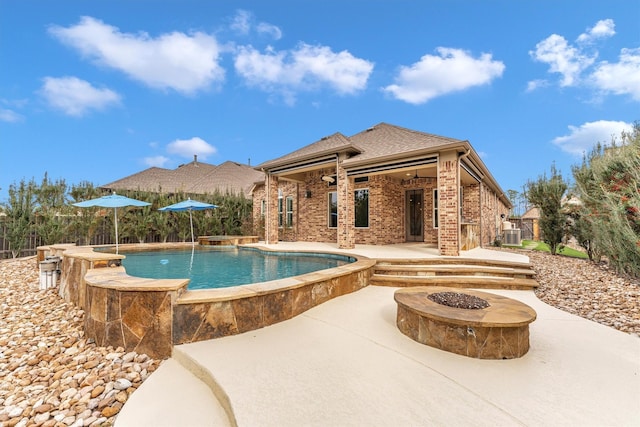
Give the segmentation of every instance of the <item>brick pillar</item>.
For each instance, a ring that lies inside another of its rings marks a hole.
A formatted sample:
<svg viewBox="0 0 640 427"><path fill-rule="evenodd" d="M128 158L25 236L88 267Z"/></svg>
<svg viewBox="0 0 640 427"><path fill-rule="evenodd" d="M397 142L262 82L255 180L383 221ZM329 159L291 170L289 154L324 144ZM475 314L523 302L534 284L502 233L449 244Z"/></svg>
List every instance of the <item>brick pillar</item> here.
<svg viewBox="0 0 640 427"><path fill-rule="evenodd" d="M337 238L337 244L340 249L353 249L355 246L354 202L353 185L352 178L348 178L346 173L341 163L342 157L338 163L336 176L337 180L338 215Z"/></svg>
<svg viewBox="0 0 640 427"><path fill-rule="evenodd" d="M278 177L267 173L266 180L266 186L265 190L266 204L265 227L265 240L267 244L274 244L278 243Z"/></svg>
<svg viewBox="0 0 640 427"><path fill-rule="evenodd" d="M460 228L459 223L459 206L458 155L456 151L441 153L439 157L438 180L439 235L438 242L440 254L444 256L459 256L459 232Z"/></svg>

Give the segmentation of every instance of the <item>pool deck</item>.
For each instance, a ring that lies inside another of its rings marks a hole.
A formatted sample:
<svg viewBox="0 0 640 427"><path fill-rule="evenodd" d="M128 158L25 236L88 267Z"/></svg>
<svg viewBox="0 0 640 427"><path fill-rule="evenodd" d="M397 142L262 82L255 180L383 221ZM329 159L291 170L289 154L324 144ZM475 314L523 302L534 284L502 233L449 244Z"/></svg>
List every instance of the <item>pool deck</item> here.
<svg viewBox="0 0 640 427"><path fill-rule="evenodd" d="M176 346L173 357L165 361L129 399L116 420L116 427L135 426L311 426L518 425L623 426L640 425L640 339L636 337L558 310L538 300L532 291L492 290L488 292L513 298L531 306L537 313L537 320L530 325L531 349L522 358L507 360L488 360L474 359L439 350L411 340L397 329L394 293L398 288L369 286L361 290L326 302L292 319L254 331L212 340ZM384 246L359 246L348 252L375 258L408 258L437 256L436 250L420 244ZM522 255L481 249L462 253L464 257L522 260ZM337 252L335 245L321 244L280 243L269 247L281 250L323 250ZM230 421L226 414L231 411L235 418Z"/></svg>

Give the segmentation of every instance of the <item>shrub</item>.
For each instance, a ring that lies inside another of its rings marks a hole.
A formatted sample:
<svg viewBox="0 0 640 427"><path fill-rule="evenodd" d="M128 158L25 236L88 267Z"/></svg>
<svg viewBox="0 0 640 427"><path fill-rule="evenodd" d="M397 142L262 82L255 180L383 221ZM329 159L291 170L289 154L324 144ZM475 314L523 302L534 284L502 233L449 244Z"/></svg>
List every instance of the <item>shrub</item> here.
<svg viewBox="0 0 640 427"><path fill-rule="evenodd" d="M537 181L533 182L530 181L525 185L527 198L532 205L537 206L540 211L539 225L542 232L544 242L548 244L552 255L555 255L559 245L561 244L565 233L566 220L566 216L562 211L562 201L568 186L555 166L551 167L551 177L547 178L546 174L539 177Z"/></svg>
<svg viewBox="0 0 640 427"><path fill-rule="evenodd" d="M579 213L578 234L585 235L590 234L594 251L607 257L612 266L620 271L640 278L640 124L636 123L632 131L622 133L620 146L613 138L611 146L606 147L598 146L583 160L582 165L573 168L573 172L576 183L576 190L582 202L582 207Z"/></svg>

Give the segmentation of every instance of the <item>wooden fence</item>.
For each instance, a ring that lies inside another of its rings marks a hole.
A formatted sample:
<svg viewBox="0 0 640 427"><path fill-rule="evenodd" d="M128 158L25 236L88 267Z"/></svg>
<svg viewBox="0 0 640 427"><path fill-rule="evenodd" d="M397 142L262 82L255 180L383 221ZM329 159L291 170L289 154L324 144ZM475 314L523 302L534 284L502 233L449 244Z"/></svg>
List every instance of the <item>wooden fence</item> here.
<svg viewBox="0 0 640 427"><path fill-rule="evenodd" d="M112 224L104 221L88 243L94 245L106 245L115 244L115 238ZM42 239L33 231L27 237L24 247L17 256L22 257L36 255L37 251L37 247L43 245ZM7 236L7 226L5 222L0 220L0 259L12 258L13 254ZM78 234L68 236L64 241L57 243L72 243L81 244L83 240ZM160 242L160 237L151 231L145 238L145 242ZM177 242L182 241L176 232L169 234L167 242ZM133 243L137 243L137 240L120 235L120 244Z"/></svg>

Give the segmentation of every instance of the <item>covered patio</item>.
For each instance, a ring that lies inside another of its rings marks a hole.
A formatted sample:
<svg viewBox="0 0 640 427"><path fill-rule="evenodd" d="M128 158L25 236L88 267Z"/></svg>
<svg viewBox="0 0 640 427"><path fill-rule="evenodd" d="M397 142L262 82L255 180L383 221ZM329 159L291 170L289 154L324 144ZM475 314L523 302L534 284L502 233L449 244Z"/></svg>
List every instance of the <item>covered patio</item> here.
<svg viewBox="0 0 640 427"><path fill-rule="evenodd" d="M382 123L350 137L335 133L294 152L264 163L255 168L265 173L265 181L257 184L253 192L255 233L263 236L267 244L274 244L280 241L335 242L340 249L351 249L357 244L384 245L412 242L420 242L434 245L440 255L457 256L462 251L491 244L501 231L502 222L511 205L501 189L469 142L415 131Z"/></svg>

